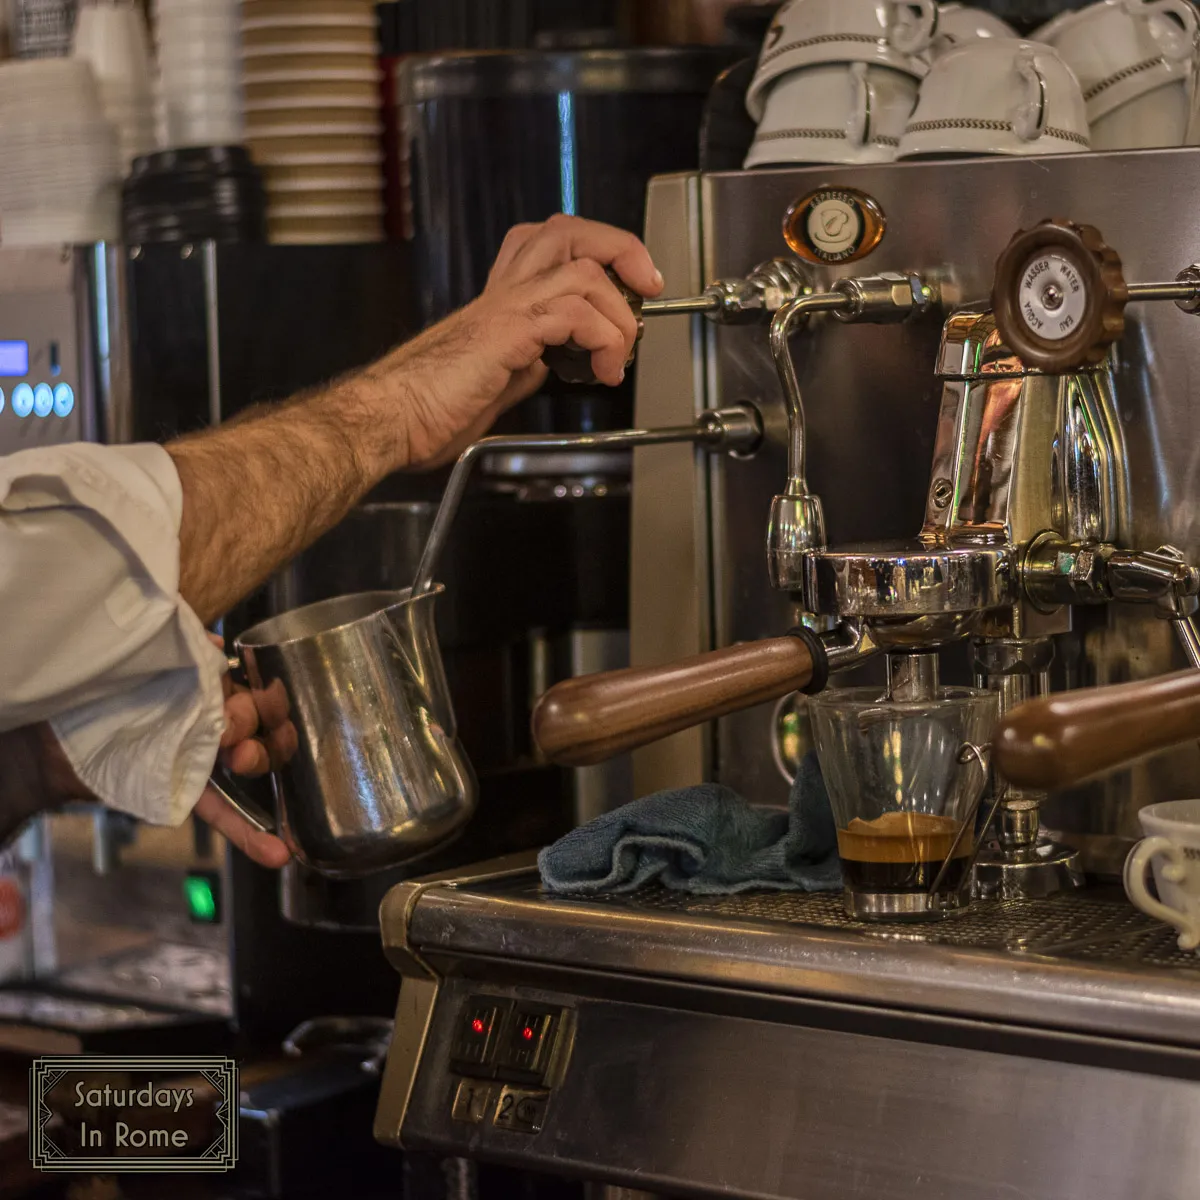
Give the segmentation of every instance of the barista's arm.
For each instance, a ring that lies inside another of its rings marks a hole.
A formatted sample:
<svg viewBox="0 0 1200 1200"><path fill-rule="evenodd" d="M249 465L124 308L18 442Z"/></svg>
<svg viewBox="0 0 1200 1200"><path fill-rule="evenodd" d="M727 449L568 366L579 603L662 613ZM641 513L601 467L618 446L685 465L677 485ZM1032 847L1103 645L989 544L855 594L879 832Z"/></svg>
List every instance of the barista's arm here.
<svg viewBox="0 0 1200 1200"><path fill-rule="evenodd" d="M542 225L518 227L509 234L481 298L373 365L289 403L252 414L219 429L180 440L168 446L183 487L180 592L205 622L218 616L343 517L368 490L395 470L428 468L452 459L509 407L536 391L546 376L540 360L547 346L573 341L591 352L594 372L605 384L619 384L637 333L636 319L603 268L611 264L632 288L655 296L663 284L644 247L632 234L576 218L556 217Z"/></svg>
<svg viewBox="0 0 1200 1200"><path fill-rule="evenodd" d="M224 611L337 521L374 484L396 469L427 467L451 459L503 411L542 384L544 347L572 340L592 352L597 377L616 384L637 331L633 315L601 265L611 264L632 288L654 295L662 285L645 249L632 235L569 217L510 233L481 298L372 366L311 395L167 447L78 445L32 450L0 459L0 615L9 635L0 669L0 831L66 799L100 797L105 803L156 823L175 824L197 805L228 719L222 720L222 655L207 644L201 623ZM248 832L210 795L199 806L241 844Z"/></svg>
<svg viewBox="0 0 1200 1200"><path fill-rule="evenodd" d="M48 807L56 807L71 800L87 798L87 790L76 778L49 726L45 723L9 731L0 735L0 848L4 846L30 819Z"/></svg>

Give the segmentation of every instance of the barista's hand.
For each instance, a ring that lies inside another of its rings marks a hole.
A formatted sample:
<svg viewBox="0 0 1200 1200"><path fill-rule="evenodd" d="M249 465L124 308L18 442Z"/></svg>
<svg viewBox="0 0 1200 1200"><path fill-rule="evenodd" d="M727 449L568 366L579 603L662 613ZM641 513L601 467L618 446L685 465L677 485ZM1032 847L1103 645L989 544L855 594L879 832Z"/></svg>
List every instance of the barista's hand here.
<svg viewBox="0 0 1200 1200"><path fill-rule="evenodd" d="M221 740L220 762L232 773L248 777L259 777L294 753L296 733L287 715L286 697L271 692L261 693L265 700L257 703L259 696L237 687L227 675L224 680L226 728ZM265 867L277 869L287 864L291 856L287 845L280 839L257 829L238 813L212 788L207 788L193 811L249 857ZM220 638L212 635L214 643L223 645Z"/></svg>
<svg viewBox="0 0 1200 1200"><path fill-rule="evenodd" d="M406 387L409 403L408 466L423 469L453 460L469 443L479 438L503 411L537 391L547 374L541 359L546 347L571 341L592 352L592 368L600 382L619 385L639 331L636 317L604 269L611 265L629 287L646 296L657 296L664 284L645 247L633 234L580 218L558 215L541 224L516 226L506 237L481 297L401 348L372 370L393 368Z"/></svg>

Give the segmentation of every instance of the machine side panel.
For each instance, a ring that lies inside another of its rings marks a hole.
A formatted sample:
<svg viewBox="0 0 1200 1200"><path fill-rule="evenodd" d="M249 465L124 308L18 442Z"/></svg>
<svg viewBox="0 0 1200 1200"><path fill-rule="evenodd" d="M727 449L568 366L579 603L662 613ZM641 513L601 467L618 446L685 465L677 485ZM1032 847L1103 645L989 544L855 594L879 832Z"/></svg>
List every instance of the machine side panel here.
<svg viewBox="0 0 1200 1200"><path fill-rule="evenodd" d="M634 454L633 479L631 575L631 661L634 666L655 665L711 648L709 589L709 513L706 454L688 445L641 448ZM687 424L706 406L701 354L704 335L702 318L675 317L647 322L639 353L635 421L639 428ZM665 281L664 296L691 295L701 290L699 177L688 173L654 178L649 188L645 240ZM707 775L711 729L701 728L683 732L634 754L634 795L701 782Z"/></svg>
<svg viewBox="0 0 1200 1200"><path fill-rule="evenodd" d="M401 1135L406 1148L493 1160L668 1194L792 1197L804 1200L994 1200L1001 1195L1033 1200L1193 1200L1200 1173L1200 1084L1185 1078L1090 1063L1082 1045L1074 1061L1006 1053L996 1049L885 1037L524 989L515 996L459 978L442 990L428 1044L450 1046L464 1014L493 1001L538 1008L572 1004L574 1047L560 1081L537 1093L530 1127L517 1131L505 1120L503 1084L458 1077L443 1056L425 1055ZM464 1086L479 1103L463 1104Z"/></svg>

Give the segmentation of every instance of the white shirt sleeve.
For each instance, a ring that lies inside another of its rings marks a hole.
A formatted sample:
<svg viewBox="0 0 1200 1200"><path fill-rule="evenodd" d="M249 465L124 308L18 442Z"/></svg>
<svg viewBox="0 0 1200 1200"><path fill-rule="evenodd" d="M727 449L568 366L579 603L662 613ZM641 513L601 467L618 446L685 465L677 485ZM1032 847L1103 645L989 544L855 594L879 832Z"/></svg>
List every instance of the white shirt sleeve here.
<svg viewBox="0 0 1200 1200"><path fill-rule="evenodd" d="M158 445L104 446L80 443L24 451L0 458L0 731L48 720L79 777L104 803L155 824L179 824L198 800L214 763L224 725L222 679L226 658L208 639L199 619L178 594L182 489L170 456Z"/></svg>

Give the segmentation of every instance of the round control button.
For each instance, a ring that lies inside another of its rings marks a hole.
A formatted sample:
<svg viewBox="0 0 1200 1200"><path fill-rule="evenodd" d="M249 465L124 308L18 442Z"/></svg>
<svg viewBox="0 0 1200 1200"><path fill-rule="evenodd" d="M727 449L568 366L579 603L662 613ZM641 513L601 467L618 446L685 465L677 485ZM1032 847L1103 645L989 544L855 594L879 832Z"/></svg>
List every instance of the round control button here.
<svg viewBox="0 0 1200 1200"><path fill-rule="evenodd" d="M5 395L4 390L0 387L0 413L2 413L4 409L5 405Z"/></svg>
<svg viewBox="0 0 1200 1200"><path fill-rule="evenodd" d="M34 387L33 394L34 398L33 409L35 415L40 418L48 417L53 410L53 392L49 385L44 383L40 383Z"/></svg>
<svg viewBox="0 0 1200 1200"><path fill-rule="evenodd" d="M75 399L73 389L67 383L60 383L53 389L53 410L56 416L63 418L68 417L73 410Z"/></svg>
<svg viewBox="0 0 1200 1200"><path fill-rule="evenodd" d="M34 391L27 383L21 383L14 388L12 394L12 410L20 418L28 417L32 413L34 406Z"/></svg>

